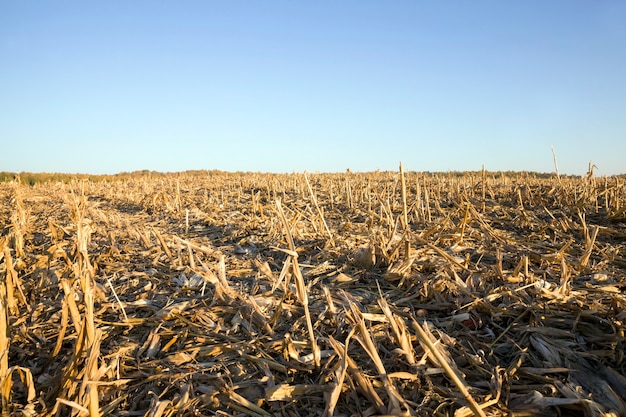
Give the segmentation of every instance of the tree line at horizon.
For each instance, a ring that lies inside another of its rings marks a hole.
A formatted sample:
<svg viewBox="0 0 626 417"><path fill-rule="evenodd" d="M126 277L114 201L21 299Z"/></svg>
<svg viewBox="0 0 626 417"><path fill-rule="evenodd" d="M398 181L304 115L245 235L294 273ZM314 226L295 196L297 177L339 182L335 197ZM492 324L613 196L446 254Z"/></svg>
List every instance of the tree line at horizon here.
<svg viewBox="0 0 626 417"><path fill-rule="evenodd" d="M25 172L14 172L0 171L0 183L14 181L18 181L22 184L32 186L36 184L61 182L68 183L74 180L86 180L95 182L108 181L115 181L146 178L157 178L170 176L183 175L200 176L222 174L234 174L242 175L250 172L238 171L240 172L231 172L216 170L190 170L179 172L162 172L150 170L140 170L129 172L122 172L115 174L93 174L69 173ZM544 173L529 171L485 171L485 175L495 175L512 178L526 177L535 178L548 178L556 176L553 172L549 173ZM429 172L420 172L424 175L444 175L457 177L461 177L470 175L482 175L482 171L463 171ZM571 178L582 177L579 175L565 175L561 174L561 177L571 177ZM626 177L626 174L621 174L608 177ZM347 173L357 174L359 173L348 170ZM380 172L382 171L376 171L370 173Z"/></svg>

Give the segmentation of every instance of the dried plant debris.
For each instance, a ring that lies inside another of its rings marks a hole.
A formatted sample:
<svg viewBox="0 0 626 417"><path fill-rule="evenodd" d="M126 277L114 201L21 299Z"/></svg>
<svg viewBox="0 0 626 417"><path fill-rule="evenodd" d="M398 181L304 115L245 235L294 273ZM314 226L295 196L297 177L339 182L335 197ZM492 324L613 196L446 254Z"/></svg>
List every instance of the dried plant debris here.
<svg viewBox="0 0 626 417"><path fill-rule="evenodd" d="M386 416L626 416L626 362L624 357L626 317L626 190L624 178L554 178L532 174L429 174L401 172L287 175L198 172L145 178L24 185L16 181L0 184L0 388L2 416Z"/></svg>

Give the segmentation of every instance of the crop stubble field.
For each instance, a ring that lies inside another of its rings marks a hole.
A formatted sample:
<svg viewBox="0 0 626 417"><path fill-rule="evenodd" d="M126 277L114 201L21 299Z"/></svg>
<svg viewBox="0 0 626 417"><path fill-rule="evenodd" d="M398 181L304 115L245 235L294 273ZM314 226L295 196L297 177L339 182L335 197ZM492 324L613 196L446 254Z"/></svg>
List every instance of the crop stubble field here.
<svg viewBox="0 0 626 417"><path fill-rule="evenodd" d="M415 415L578 416L626 415L626 367L624 359L626 316L626 189L624 179L543 176L530 173L416 173L394 172L326 174L271 174L200 172L97 182L85 181L24 185L15 181L0 184L0 380L2 415L221 416Z"/></svg>

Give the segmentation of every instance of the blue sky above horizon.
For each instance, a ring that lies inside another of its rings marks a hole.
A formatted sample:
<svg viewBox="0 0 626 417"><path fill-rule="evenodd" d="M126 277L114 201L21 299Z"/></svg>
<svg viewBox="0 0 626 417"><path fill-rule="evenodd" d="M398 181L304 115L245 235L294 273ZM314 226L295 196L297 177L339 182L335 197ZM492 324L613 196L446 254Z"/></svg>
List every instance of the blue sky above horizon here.
<svg viewBox="0 0 626 417"><path fill-rule="evenodd" d="M76 2L72 1L8 2L0 3L0 145L3 152L0 171L111 173L146 169L167 172L197 169L285 172L301 171L322 172L396 170L400 160L408 171L500 170L554 172L551 145L555 149L561 174L583 174L592 160L599 175L626 174L626 2L557 1L544 2L454 1L229 2L191 1Z"/></svg>

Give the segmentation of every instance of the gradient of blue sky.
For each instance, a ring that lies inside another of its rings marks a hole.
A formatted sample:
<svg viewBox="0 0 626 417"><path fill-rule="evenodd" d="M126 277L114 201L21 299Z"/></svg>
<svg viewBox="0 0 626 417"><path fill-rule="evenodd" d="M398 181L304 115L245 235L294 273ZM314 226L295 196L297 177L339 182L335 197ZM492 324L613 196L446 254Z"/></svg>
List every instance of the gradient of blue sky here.
<svg viewBox="0 0 626 417"><path fill-rule="evenodd" d="M407 170L419 171L480 170L523 170L549 172L554 170L550 145L555 147L561 173L583 174L590 159L598 166L597 175L626 173L626 3L617 1L566 1L223 1L100 1L0 1L0 171L112 173L135 170L180 171L190 169L217 169L235 171L345 171L396 170L401 160Z"/></svg>

